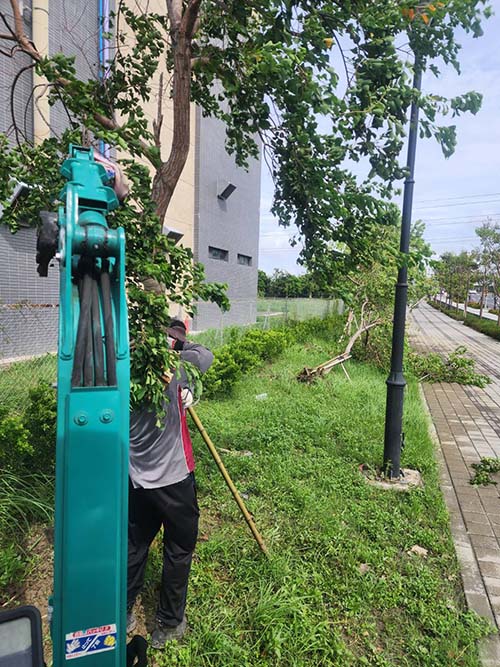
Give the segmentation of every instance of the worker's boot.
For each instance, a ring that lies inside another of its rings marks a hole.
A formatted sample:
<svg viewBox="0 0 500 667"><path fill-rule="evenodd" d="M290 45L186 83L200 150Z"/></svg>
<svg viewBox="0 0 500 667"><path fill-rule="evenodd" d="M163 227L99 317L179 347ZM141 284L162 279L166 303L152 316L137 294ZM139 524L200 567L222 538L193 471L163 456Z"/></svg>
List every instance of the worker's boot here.
<svg viewBox="0 0 500 667"><path fill-rule="evenodd" d="M185 615L179 625L173 627L164 625L161 621L157 621L156 627L151 636L151 644L153 648L160 649L164 647L167 642L174 640L180 640L184 635L187 629L187 619Z"/></svg>

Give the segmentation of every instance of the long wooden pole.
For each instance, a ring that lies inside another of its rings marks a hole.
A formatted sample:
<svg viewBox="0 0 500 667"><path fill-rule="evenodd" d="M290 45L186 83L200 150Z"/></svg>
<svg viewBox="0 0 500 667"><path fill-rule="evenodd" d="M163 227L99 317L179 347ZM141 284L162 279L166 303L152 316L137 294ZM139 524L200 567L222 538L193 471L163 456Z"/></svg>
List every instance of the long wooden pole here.
<svg viewBox="0 0 500 667"><path fill-rule="evenodd" d="M214 445L197 414L193 408L189 406L188 411L195 424L199 431L218 467L221 472L223 477L244 517L251 531L261 550L264 554L268 555L267 548L255 524L242 499L230 477Z"/></svg>

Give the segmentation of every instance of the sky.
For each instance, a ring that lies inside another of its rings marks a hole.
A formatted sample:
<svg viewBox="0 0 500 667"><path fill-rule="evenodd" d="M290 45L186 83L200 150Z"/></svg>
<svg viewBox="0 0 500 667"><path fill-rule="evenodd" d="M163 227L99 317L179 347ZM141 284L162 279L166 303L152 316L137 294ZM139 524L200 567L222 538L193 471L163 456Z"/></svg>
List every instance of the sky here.
<svg viewBox="0 0 500 667"><path fill-rule="evenodd" d="M413 220L422 219L426 226L424 237L431 244L436 257L446 251L457 252L478 247L478 237L473 230L489 219L500 224L500 0L490 0L495 14L483 24L484 34L479 40L466 35L458 36L463 48L460 55L461 76L451 67L442 67L442 75L437 80L430 72L423 76L423 91L451 97L473 90L483 94L483 106L477 115L467 114L447 121L457 125L457 147L452 157L446 159L434 139L419 139L416 157ZM276 267L294 274L305 272L296 262L300 246L293 248L287 243L291 232L280 227L270 212L273 195L273 183L265 164L263 164L261 187L260 237L259 268L270 274ZM401 161L407 160L404 152ZM401 204L401 197L395 201Z"/></svg>

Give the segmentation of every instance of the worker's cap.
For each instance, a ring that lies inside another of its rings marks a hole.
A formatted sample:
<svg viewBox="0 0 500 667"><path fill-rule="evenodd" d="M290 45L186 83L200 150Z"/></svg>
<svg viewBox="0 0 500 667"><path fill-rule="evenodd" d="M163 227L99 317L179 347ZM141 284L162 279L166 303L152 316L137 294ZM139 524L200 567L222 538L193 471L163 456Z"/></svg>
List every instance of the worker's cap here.
<svg viewBox="0 0 500 667"><path fill-rule="evenodd" d="M186 338L187 330L185 324L181 320L177 319L173 319L169 324L166 330L167 334L173 338L185 342Z"/></svg>

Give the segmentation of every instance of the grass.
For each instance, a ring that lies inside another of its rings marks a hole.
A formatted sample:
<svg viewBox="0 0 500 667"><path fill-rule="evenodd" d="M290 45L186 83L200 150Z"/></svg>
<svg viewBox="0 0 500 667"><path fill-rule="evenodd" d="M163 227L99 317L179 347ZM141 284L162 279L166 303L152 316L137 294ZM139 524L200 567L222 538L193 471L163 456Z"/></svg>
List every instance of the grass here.
<svg viewBox="0 0 500 667"><path fill-rule="evenodd" d="M0 366L0 405L15 413L19 413L23 412L28 399L29 390L37 386L40 381L44 380L50 383L56 382L57 366L57 357L53 354L47 354L28 361L22 361L13 363L7 366Z"/></svg>
<svg viewBox="0 0 500 667"><path fill-rule="evenodd" d="M0 605L9 598L10 594L14 588L18 588L23 578L31 555L25 552L25 538L32 523L52 522L54 498L54 481L51 477L40 474L17 474L2 470L0 483Z"/></svg>
<svg viewBox="0 0 500 667"><path fill-rule="evenodd" d="M465 608L458 570L426 421L415 382L410 382L405 404L406 445L402 464L421 470L426 487L403 495L368 487L357 469L360 463L379 464L382 457L385 375L370 366L350 363L351 384L341 372L333 372L313 386L299 384L294 378L303 365L313 366L325 360L332 346L317 339L307 345L290 348L282 360L241 381L232 400L202 403L197 411L217 447L231 450L236 455L224 454L225 462L238 488L248 496L248 507L265 538L271 555L268 560L261 555L198 434L194 439L198 458L197 477L202 515L201 538L193 565L188 604L191 631L184 643L168 646L163 653L154 652L156 667L299 667L372 665L388 667L453 665L467 667L479 666L475 641L488 632L487 624ZM148 588L154 588L161 558L156 545L148 575ZM426 559L407 552L416 544L429 550ZM252 450L253 457L236 456L240 450ZM254 397L267 392L265 402Z"/></svg>

